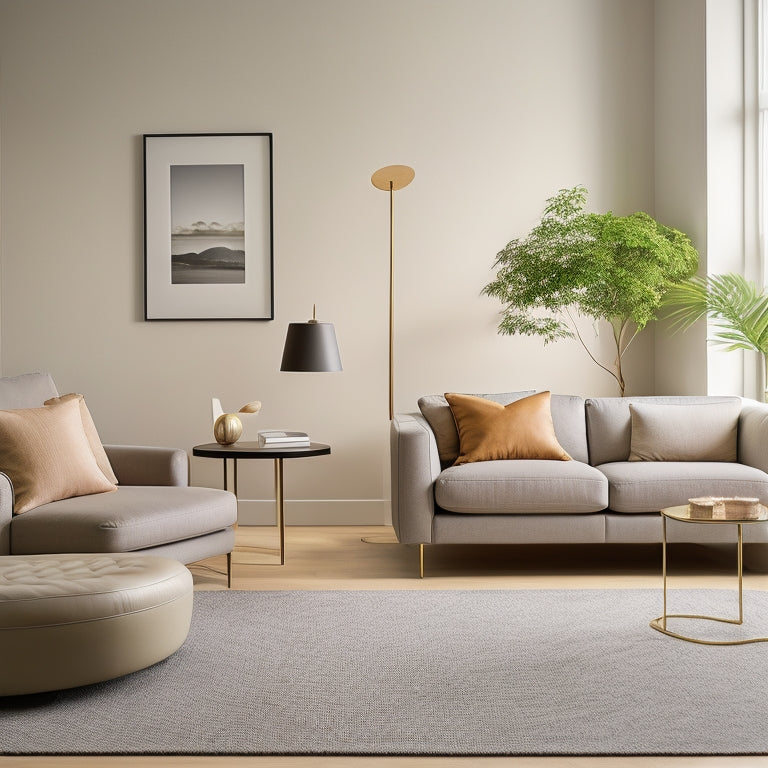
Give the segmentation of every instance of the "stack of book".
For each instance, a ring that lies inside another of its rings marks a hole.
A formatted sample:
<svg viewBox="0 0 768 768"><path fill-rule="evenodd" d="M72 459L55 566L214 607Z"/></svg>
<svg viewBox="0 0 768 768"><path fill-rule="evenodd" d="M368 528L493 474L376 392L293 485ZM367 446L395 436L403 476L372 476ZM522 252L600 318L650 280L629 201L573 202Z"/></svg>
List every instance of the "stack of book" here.
<svg viewBox="0 0 768 768"><path fill-rule="evenodd" d="M263 430L258 432L258 442L260 447L266 448L310 447L310 442L309 436L304 432L275 430Z"/></svg>

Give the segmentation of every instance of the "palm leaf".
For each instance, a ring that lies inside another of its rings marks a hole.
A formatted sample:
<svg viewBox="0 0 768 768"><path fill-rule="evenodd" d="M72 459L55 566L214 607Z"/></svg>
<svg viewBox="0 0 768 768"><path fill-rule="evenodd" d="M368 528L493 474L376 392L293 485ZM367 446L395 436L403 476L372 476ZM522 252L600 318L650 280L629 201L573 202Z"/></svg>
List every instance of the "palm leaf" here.
<svg viewBox="0 0 768 768"><path fill-rule="evenodd" d="M668 315L673 332L686 329L705 316L711 319L717 330L712 342L726 346L728 350L739 349L753 350L765 354L768 350L768 294L739 274L729 274L695 277L670 287L663 298L663 305L671 310Z"/></svg>

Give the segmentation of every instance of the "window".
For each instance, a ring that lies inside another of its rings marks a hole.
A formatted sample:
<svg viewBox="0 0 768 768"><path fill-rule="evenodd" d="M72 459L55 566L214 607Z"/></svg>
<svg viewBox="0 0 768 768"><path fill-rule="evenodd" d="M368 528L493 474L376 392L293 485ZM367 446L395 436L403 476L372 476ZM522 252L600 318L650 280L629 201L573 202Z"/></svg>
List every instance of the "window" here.
<svg viewBox="0 0 768 768"><path fill-rule="evenodd" d="M762 257L763 270L763 282L768 276L768 250L766 246L766 232L768 232L768 0L759 0L757 24L758 29L757 40L757 53L758 59L757 74L758 108L757 132L758 172L757 184L758 200L757 200L759 244Z"/></svg>

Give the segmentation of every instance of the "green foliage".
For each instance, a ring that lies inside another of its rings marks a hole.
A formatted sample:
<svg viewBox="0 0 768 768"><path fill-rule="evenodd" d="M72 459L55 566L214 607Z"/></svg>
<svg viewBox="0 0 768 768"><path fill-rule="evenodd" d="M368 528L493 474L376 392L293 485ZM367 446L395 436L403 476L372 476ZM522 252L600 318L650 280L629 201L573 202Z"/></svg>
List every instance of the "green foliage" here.
<svg viewBox="0 0 768 768"><path fill-rule="evenodd" d="M664 297L663 305L673 308L668 317L673 331L687 329L701 318L707 316L714 320L716 332L711 341L731 351L739 349L758 352L762 357L764 367L768 364L768 293L740 274L731 273L704 277L694 277L671 288Z"/></svg>
<svg viewBox="0 0 768 768"><path fill-rule="evenodd" d="M653 319L669 286L694 274L699 255L686 235L661 224L642 211L622 217L584 212L588 191L582 186L563 190L548 200L542 219L525 238L512 240L496 257L496 278L482 289L484 294L499 299L504 306L498 332L505 334L539 335L547 343L563 338L577 338L598 365L616 378L622 393L625 389L620 360L634 337ZM611 368L598 362L584 343L572 318L574 314L610 322L618 355Z"/></svg>

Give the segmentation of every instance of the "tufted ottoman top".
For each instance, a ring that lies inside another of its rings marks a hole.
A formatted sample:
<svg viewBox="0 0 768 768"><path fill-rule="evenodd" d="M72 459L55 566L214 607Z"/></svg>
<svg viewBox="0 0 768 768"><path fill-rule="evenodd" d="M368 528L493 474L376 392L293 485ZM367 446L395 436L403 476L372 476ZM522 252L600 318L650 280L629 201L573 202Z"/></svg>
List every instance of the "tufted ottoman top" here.
<svg viewBox="0 0 768 768"><path fill-rule="evenodd" d="M97 620L139 612L171 602L192 591L192 578L187 568L177 561L155 556L127 554L63 554L48 555L0 556L0 629L39 627Z"/></svg>

